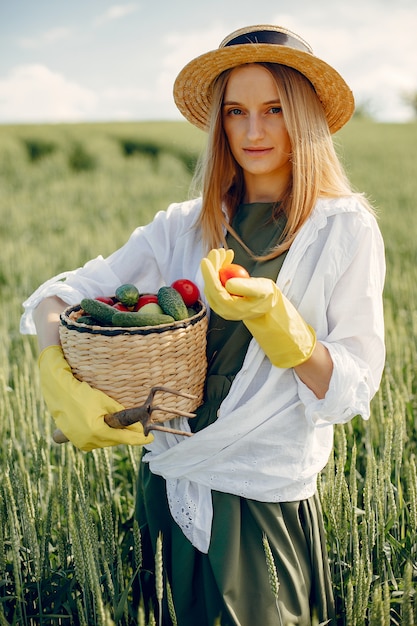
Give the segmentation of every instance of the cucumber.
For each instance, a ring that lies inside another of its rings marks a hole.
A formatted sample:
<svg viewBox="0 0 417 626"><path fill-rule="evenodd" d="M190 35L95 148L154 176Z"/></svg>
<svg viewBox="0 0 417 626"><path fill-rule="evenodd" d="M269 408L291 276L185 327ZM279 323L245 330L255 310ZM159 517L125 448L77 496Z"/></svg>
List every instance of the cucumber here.
<svg viewBox="0 0 417 626"><path fill-rule="evenodd" d="M173 317L165 314L153 313L130 312L123 312L120 311L113 313L112 322L113 326L124 327L158 326L157 325L173 323L175 321Z"/></svg>
<svg viewBox="0 0 417 626"><path fill-rule="evenodd" d="M158 292L158 302L165 314L170 315L177 321L185 319L189 317L188 311L183 299L177 290L170 286L162 286Z"/></svg>
<svg viewBox="0 0 417 626"><path fill-rule="evenodd" d="M139 297L139 292L136 286L132 284L122 284L116 289L115 293L115 297L123 304L127 307L133 307L137 304Z"/></svg>
<svg viewBox="0 0 417 626"><path fill-rule="evenodd" d="M84 310L86 314L96 319L103 324L107 326L112 326L112 318L114 314L115 309L109 305L100 301L93 299L86 298L81 301L81 308Z"/></svg>
<svg viewBox="0 0 417 626"><path fill-rule="evenodd" d="M95 318L89 315L83 315L78 318L77 318L76 322L92 326L95 325L100 325L100 322Z"/></svg>

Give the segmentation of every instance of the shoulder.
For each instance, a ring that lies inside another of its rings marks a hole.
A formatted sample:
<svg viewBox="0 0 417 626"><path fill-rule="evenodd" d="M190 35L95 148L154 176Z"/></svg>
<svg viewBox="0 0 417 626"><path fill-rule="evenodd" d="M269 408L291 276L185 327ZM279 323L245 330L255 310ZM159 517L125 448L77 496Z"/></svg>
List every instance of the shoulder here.
<svg viewBox="0 0 417 626"><path fill-rule="evenodd" d="M193 199L177 203L173 203L168 207L164 213L167 219L197 219L201 211L202 199L200 198Z"/></svg>
<svg viewBox="0 0 417 626"><path fill-rule="evenodd" d="M367 249L370 255L374 255L382 260L384 256L384 242L375 216L359 196L352 195L335 198L319 198L310 216L301 229L293 245L293 254L297 253L301 260L304 254L309 259L324 255L331 257L341 268L350 263L360 250Z"/></svg>
<svg viewBox="0 0 417 626"><path fill-rule="evenodd" d="M155 215L152 221L145 226L138 227L135 232L148 237L155 235L160 236L162 232L169 236L178 237L182 232L186 232L197 224L201 209L201 198L170 204L166 209L158 211Z"/></svg>
<svg viewBox="0 0 417 626"><path fill-rule="evenodd" d="M318 231L323 230L338 232L346 238L353 239L360 239L362 233L372 231L377 238L381 238L381 234L376 216L359 194L334 198L320 198L317 202L309 219L311 228Z"/></svg>
<svg viewBox="0 0 417 626"><path fill-rule="evenodd" d="M342 220L344 215L346 218L344 221L361 221L365 224L375 224L376 220L375 215L361 196L358 193L357 195L345 196L330 198L319 198L312 212L311 217L313 221L325 221L333 216L340 216Z"/></svg>

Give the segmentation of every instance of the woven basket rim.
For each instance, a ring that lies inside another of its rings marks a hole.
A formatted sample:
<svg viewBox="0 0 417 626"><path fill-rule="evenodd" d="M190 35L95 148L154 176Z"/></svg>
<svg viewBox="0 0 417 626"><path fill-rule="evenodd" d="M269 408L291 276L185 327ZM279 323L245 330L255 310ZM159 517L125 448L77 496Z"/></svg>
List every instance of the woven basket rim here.
<svg viewBox="0 0 417 626"><path fill-rule="evenodd" d="M112 336L123 335L148 335L154 333L160 334L166 332L188 327L196 324L207 315L207 311L206 307L202 301L198 300L199 309L194 316L171 323L154 326L136 327L115 327L93 326L77 322L69 317L70 314L81 309L81 304L69 306L61 313L60 318L61 324L69 329L74 331L96 335Z"/></svg>

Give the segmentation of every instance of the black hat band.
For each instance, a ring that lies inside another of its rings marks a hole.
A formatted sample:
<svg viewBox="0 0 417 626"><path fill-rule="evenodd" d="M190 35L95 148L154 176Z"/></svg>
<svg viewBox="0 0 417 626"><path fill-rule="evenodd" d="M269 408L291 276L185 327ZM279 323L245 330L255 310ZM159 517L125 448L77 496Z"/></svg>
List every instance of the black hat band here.
<svg viewBox="0 0 417 626"><path fill-rule="evenodd" d="M241 34L224 44L224 47L251 43L256 44L273 44L286 46L312 54L312 50L301 41L287 33L270 30L259 30Z"/></svg>

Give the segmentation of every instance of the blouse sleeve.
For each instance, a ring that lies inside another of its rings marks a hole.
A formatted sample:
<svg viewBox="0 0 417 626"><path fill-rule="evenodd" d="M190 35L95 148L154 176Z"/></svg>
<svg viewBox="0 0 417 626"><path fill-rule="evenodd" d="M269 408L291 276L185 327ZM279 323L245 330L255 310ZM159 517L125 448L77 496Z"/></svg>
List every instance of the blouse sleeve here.
<svg viewBox="0 0 417 626"><path fill-rule="evenodd" d="M353 253L345 270L334 286L327 308L328 336L320 340L328 349L333 361L333 371L328 390L324 399L318 399L312 391L296 376L299 390L299 396L304 405L307 420L316 426L347 422L357 415L369 420L370 412L370 403L380 384L385 361L383 302L382 298L385 275L385 261L383 240L376 222L373 217L365 222L353 234L356 242L352 245Z"/></svg>
<svg viewBox="0 0 417 626"><path fill-rule="evenodd" d="M136 228L125 245L106 258L99 256L89 261L85 265L74 270L61 273L42 284L23 304L24 312L21 318L20 327L21 334L37 334L33 319L33 311L44 298L56 295L69 305L80 303L81 298L111 295L121 283L134 283L141 292L154 292L165 282L166 278L173 270L173 249L181 236L194 218L199 205L195 202L186 203L170 205L167 210L158 212L150 224Z"/></svg>

